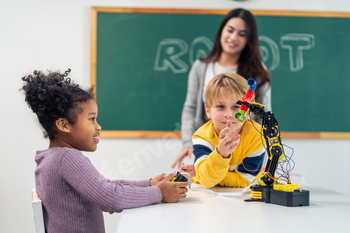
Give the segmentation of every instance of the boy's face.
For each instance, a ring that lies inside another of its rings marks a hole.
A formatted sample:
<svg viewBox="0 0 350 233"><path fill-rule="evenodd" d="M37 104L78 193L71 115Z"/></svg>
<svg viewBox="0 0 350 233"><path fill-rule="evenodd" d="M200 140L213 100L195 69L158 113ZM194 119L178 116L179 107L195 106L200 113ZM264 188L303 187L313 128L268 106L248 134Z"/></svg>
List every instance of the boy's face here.
<svg viewBox="0 0 350 233"><path fill-rule="evenodd" d="M216 134L219 135L220 131L224 129L228 120L231 120L233 130L237 133L240 133L243 125L243 123L237 120L233 115L240 110L240 106L236 102L242 99L238 96L234 95L228 90L222 90L218 95L217 100L213 101L211 106L209 109L206 104L205 108L208 118L212 120L213 122Z"/></svg>

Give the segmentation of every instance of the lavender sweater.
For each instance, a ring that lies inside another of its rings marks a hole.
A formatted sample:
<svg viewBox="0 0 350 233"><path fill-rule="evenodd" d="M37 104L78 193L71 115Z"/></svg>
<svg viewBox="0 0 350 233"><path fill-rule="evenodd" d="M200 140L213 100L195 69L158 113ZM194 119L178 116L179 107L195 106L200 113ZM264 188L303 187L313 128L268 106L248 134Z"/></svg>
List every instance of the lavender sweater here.
<svg viewBox="0 0 350 233"><path fill-rule="evenodd" d="M43 203L43 210L45 226L48 233L78 232L85 233L105 233L103 216L102 211L111 213L116 212L120 212L124 209L145 206L151 204L160 202L162 198L160 190L157 186L149 186L149 180L138 181L110 180L106 179L94 168L89 159L82 154L79 150L66 148L60 148L56 147L41 151L37 151L35 159L37 166L35 170L35 174L36 190Z"/></svg>

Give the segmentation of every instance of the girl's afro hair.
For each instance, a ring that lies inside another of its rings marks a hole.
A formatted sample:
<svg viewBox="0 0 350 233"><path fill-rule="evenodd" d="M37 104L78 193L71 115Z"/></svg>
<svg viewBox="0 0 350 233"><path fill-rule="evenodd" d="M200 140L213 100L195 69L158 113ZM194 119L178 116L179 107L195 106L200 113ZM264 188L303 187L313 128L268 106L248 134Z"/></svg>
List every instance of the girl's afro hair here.
<svg viewBox="0 0 350 233"><path fill-rule="evenodd" d="M21 90L23 90L25 94L25 100L34 113L36 114L40 123L44 129L44 137L47 138L53 139L55 133L54 129L55 121L61 118L67 119L70 124L75 124L77 117L82 110L79 106L82 103L94 98L93 91L93 87L86 91L80 88L78 84L72 83L70 78L66 78L71 70L69 68L64 74L50 71L46 75L41 71L35 71L31 74L24 76L22 79L25 83Z"/></svg>

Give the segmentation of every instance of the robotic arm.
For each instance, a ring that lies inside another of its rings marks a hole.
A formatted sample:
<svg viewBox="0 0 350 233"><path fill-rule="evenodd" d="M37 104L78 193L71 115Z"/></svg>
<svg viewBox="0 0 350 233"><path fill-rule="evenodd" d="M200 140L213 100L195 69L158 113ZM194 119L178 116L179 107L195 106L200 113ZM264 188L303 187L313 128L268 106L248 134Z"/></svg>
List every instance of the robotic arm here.
<svg viewBox="0 0 350 233"><path fill-rule="evenodd" d="M262 119L262 132L266 145L266 150L268 154L268 160L264 172L259 172L256 179L257 179L258 185L251 186L251 199L245 200L246 201L259 201L286 206L309 206L309 191L305 190L296 190L294 189L300 185L292 185L288 177L288 184L282 185L277 183L277 179L275 178L275 174L277 167L279 161L285 158L283 147L281 141L278 123L272 111L266 112L264 109L265 106L251 101L252 97L254 93L256 84L254 79L249 79L248 83L250 87L246 95L241 99L244 101L239 101L236 103L241 105L240 111L235 114L235 118L242 122L245 122L245 114L248 109L253 113Z"/></svg>
<svg viewBox="0 0 350 233"><path fill-rule="evenodd" d="M283 148L281 143L280 134L277 121L274 116L273 112L264 112L264 105L259 104L254 102L252 104L251 100L255 92L256 85L256 81L251 78L248 81L249 88L247 91L246 95L242 97L243 101L239 101L236 103L241 105L239 112L235 113L235 118L242 122L246 121L245 114L248 109L256 115L262 119L262 126L264 138L265 138L268 155L268 161L264 172L257 175L258 183L262 185L270 185L274 183L274 175L277 167L278 161L283 160L284 156Z"/></svg>
<svg viewBox="0 0 350 233"><path fill-rule="evenodd" d="M278 162L284 158L284 153L280 137L280 133L277 120L274 116L273 112L264 112L264 105L259 104L255 102L251 103L240 101L236 102L241 105L246 105L250 110L253 113L262 119L262 131L266 144L268 156L268 159L265 170L264 172L260 172L257 177L257 180L260 185L270 185L275 183L274 175L277 167Z"/></svg>

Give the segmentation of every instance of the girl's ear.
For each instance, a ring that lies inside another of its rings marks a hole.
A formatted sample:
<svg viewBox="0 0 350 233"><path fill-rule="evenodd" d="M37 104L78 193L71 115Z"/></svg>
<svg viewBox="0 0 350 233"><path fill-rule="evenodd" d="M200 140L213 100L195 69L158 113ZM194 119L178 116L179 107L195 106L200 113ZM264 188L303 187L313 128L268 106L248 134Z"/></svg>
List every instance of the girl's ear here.
<svg viewBox="0 0 350 233"><path fill-rule="evenodd" d="M210 109L208 107L206 103L205 106L205 110L208 118L211 119Z"/></svg>
<svg viewBox="0 0 350 233"><path fill-rule="evenodd" d="M58 118L60 119L56 120L55 124L57 128L57 130L62 132L69 133L70 133L70 125L67 120L63 118Z"/></svg>

